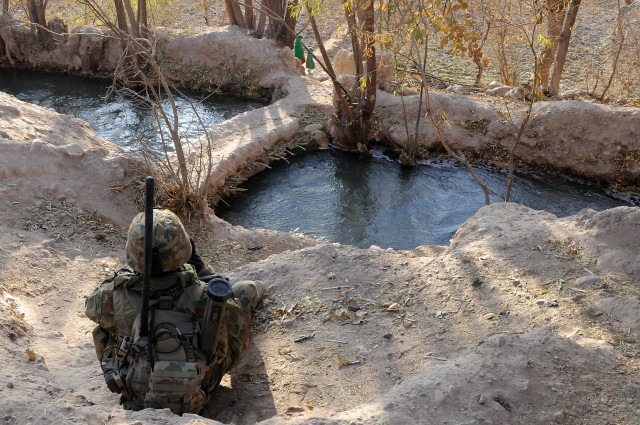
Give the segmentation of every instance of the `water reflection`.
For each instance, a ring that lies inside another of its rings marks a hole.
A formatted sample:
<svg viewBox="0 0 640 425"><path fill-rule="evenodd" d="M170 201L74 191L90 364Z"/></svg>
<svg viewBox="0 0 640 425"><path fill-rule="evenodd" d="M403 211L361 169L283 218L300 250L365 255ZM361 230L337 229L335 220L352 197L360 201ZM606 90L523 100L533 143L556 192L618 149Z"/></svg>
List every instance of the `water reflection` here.
<svg viewBox="0 0 640 425"><path fill-rule="evenodd" d="M336 231L343 235L343 238L351 242L367 239L370 225L377 213L379 203L372 199L372 192L370 187L371 181L371 170L370 163L364 162L359 173L354 174L346 167L338 165L334 170L333 178L331 181L336 183L336 187L337 197L335 205L336 209L335 218L337 221L337 227ZM368 205L372 208L361 208L362 205Z"/></svg>
<svg viewBox="0 0 640 425"><path fill-rule="evenodd" d="M297 230L324 240L367 247L373 244L387 248L405 249L423 245L446 245L459 226L484 205L484 195L463 166L447 160L430 160L410 169L402 169L396 161L380 156L368 161L361 161L355 156L334 150L314 152L290 159L288 164L278 164L251 179L243 186L247 191L226 200L229 205L219 205L218 214L231 223L250 228L259 227L287 231ZM573 215L585 207L600 210L621 205L632 205L633 201L595 186L587 185L547 173L528 173L516 172L511 200L534 208L549 211L559 216ZM474 167L478 173L490 187L492 203L503 200L507 173L492 167Z"/></svg>
<svg viewBox="0 0 640 425"><path fill-rule="evenodd" d="M130 94L117 93L105 99L111 80L83 78L60 73L47 73L23 70L0 70L0 90L11 94L24 101L53 109L58 112L78 117L88 122L97 133L128 150L140 148L142 141L155 150L161 150L161 143L157 123L150 107L143 104ZM192 107L196 110L206 127L213 127L221 122L247 110L264 106L257 102L250 102L230 96L217 94L206 97L192 92L186 92L186 97L176 96L175 100L179 115L179 133L183 138L192 139L201 136L201 127ZM169 111L169 102L165 99L161 105Z"/></svg>

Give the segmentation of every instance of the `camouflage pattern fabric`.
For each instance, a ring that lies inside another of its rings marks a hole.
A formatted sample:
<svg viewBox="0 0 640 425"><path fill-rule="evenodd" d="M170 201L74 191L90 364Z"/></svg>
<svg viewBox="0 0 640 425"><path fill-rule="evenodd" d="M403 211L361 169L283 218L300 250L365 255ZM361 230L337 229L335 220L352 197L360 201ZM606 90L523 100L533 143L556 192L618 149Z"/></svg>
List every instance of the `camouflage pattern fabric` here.
<svg viewBox="0 0 640 425"><path fill-rule="evenodd" d="M179 218L172 212L168 210L154 210L153 217L153 228L154 251L157 247L157 259L155 263L159 269L157 272L167 272L177 269L188 261L192 254L192 244ZM129 228L126 246L126 263L134 270L140 273L144 273L144 248L145 220L144 213L139 213L134 218Z"/></svg>
<svg viewBox="0 0 640 425"><path fill-rule="evenodd" d="M222 374L225 374L235 367L246 353L250 342L252 323L252 313L264 295L264 287L260 282L250 281L240 281L232 285L233 297L226 301L225 319L223 323L216 353L222 368Z"/></svg>
<svg viewBox="0 0 640 425"><path fill-rule="evenodd" d="M206 358L202 352L196 349L199 327L195 322L195 314L174 310L154 309L153 327L148 338L140 338L135 330L133 334L134 348L134 358L130 368L126 373L126 388L132 391L122 399L124 407L130 410L139 410L145 408L168 408L176 414L197 413L203 408L208 398L204 388L209 387L203 384L209 368ZM149 363L147 345L152 344L153 366ZM134 330L138 329L140 317L138 314L133 325Z"/></svg>
<svg viewBox="0 0 640 425"><path fill-rule="evenodd" d="M133 361L127 380L127 386L133 392L127 397L123 396L122 403L127 410L138 410L148 407L169 408L176 413L195 412L202 408L224 374L233 369L247 352L251 337L252 313L264 294L265 288L260 282L242 281L232 285L233 296L226 303L224 319L216 352L218 360L216 365L208 365L199 350L192 350L195 354L193 360L183 361L186 355L159 359L161 368L152 370L143 350ZM119 344L125 336L131 336L141 307L141 294L138 289L140 275L127 269L123 269L104 281L102 285L87 298L85 309L87 316L100 325L94 332L94 341L100 361L106 345ZM172 278L164 277L156 281L156 290L171 295L182 293L179 297L172 297L180 306L189 301L206 298L205 283L196 279L194 266L186 264L177 271L168 275L177 275ZM194 363L199 371L211 371L205 376L202 372L195 378L199 389L188 393L179 393L193 386ZM208 266L202 274L213 274ZM202 316L197 321L202 326ZM172 341L161 342L170 345Z"/></svg>
<svg viewBox="0 0 640 425"><path fill-rule="evenodd" d="M85 300L85 313L88 317L110 333L119 340L125 336L131 336L131 329L133 322L141 308L141 295L143 283L142 275L127 268L119 270L112 276L104 280L100 286ZM176 299L182 294L185 288L189 288L198 281L194 267L189 264L185 264L175 271L150 280L152 294L152 298L169 295Z"/></svg>

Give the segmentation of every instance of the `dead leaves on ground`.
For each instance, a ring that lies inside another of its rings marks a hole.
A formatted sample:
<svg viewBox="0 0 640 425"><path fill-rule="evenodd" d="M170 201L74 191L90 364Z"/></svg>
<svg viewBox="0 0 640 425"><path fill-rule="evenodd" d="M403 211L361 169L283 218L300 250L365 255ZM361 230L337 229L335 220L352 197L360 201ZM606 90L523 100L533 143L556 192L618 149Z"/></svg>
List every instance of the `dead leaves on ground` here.
<svg viewBox="0 0 640 425"><path fill-rule="evenodd" d="M275 321L281 324L287 320L294 320L301 317L314 316L319 317L322 323L334 322L343 325L359 325L369 320L375 312L385 312L393 314L394 321L400 321L405 328L411 327L415 320L406 317L406 308L411 302L410 298L403 301L393 301L385 300L375 301L361 298L351 297L347 290L336 294L334 299L330 301L324 301L315 296L306 296L291 305L287 305L283 303L274 307L268 306L257 318L258 322L265 324ZM311 338L312 336L300 337L300 341Z"/></svg>
<svg viewBox="0 0 640 425"><path fill-rule="evenodd" d="M96 216L96 211L90 212L80 212L77 206L71 202L56 200L50 196L46 195L38 198L37 202L33 204L26 204L22 206L23 216L19 218L16 224L25 231L34 231L41 230L57 241L71 241L80 246L86 243L90 238L103 244L114 246L121 246L126 233L123 229L116 226L111 223Z"/></svg>

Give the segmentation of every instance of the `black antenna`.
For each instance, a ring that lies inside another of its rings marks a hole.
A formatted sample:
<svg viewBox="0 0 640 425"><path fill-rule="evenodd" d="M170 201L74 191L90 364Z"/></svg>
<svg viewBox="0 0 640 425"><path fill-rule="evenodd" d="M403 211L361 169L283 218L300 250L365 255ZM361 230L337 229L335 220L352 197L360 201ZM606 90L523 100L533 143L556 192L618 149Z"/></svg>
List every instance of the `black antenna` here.
<svg viewBox="0 0 640 425"><path fill-rule="evenodd" d="M145 225L144 248L144 263L143 280L142 303L140 327L140 338L147 337L149 332L148 325L150 286L150 281L152 273L152 259L153 237L153 218L154 196L154 177L148 176L145 180Z"/></svg>

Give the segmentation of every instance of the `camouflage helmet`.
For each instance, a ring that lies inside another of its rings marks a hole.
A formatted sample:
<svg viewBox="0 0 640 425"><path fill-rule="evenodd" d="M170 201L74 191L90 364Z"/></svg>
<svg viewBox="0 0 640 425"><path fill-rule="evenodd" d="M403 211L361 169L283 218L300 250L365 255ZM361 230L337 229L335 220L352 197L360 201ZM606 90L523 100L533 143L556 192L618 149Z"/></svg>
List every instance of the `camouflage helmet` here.
<svg viewBox="0 0 640 425"><path fill-rule="evenodd" d="M172 211L154 209L153 216L153 258L153 274L171 271L178 268L188 261L192 254L192 246L188 235L178 217ZM139 213L134 218L129 228L126 246L126 262L134 271L144 273L144 244L145 222L144 213Z"/></svg>

